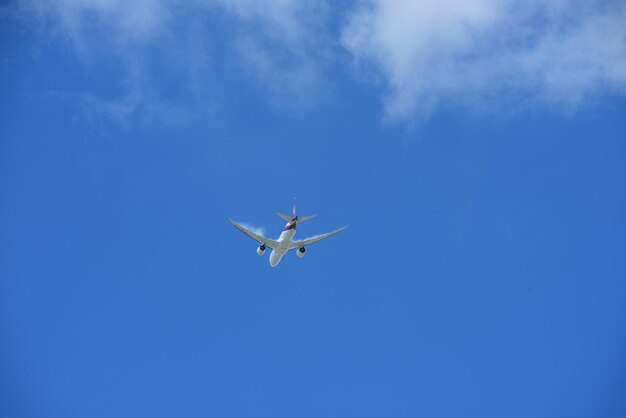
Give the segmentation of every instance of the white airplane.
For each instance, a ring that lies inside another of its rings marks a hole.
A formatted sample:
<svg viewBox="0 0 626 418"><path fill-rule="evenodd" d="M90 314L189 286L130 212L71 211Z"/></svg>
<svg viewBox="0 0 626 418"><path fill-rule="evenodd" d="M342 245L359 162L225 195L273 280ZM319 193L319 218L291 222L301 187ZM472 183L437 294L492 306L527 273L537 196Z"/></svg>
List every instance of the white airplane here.
<svg viewBox="0 0 626 418"><path fill-rule="evenodd" d="M258 255L263 255L268 246L272 251L269 258L270 265L274 267L280 262L285 253L293 249L297 249L296 255L303 258L306 246L329 237L345 229L348 225L328 233L311 237L303 240L292 241L295 234L297 224L312 218L317 215L312 215L300 217L296 216L296 202L294 198L294 204L291 218L287 215L277 212L277 215L286 220L287 222L281 234L277 240L268 239L248 229L229 218L230 222L238 229L251 238L258 242L260 245L257 249Z"/></svg>

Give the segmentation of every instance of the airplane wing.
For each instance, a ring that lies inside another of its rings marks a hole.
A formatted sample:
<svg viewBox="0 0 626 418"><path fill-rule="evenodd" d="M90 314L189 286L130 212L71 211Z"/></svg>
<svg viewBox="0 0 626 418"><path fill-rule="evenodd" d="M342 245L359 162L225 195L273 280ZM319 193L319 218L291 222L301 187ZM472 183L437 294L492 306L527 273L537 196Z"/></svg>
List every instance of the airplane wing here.
<svg viewBox="0 0 626 418"><path fill-rule="evenodd" d="M306 246L324 239L336 234L341 231L348 227L347 225L343 227L328 233L307 238L303 240L293 241L289 249L294 249Z"/></svg>
<svg viewBox="0 0 626 418"><path fill-rule="evenodd" d="M238 229L245 234L259 243L263 244L272 249L276 249L278 246L278 242L274 240L268 239L260 235L253 232L241 225L235 222L229 217L229 221Z"/></svg>

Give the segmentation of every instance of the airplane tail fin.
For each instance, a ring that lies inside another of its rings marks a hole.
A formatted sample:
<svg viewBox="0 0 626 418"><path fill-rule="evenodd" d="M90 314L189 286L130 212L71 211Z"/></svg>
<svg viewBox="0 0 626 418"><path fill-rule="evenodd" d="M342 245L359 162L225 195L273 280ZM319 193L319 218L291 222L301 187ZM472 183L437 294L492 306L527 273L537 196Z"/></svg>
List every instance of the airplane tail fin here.
<svg viewBox="0 0 626 418"><path fill-rule="evenodd" d="M296 207L296 198L294 197L293 209L292 210L292 215L291 217L285 214L278 212L276 212L277 215L283 219L289 222L293 219L299 219L297 218Z"/></svg>
<svg viewBox="0 0 626 418"><path fill-rule="evenodd" d="M292 216L287 215L279 212L276 212L277 215L283 219L289 222L293 219L296 219L298 224L299 223L305 221L312 218L316 216L317 215L311 215L302 217L298 217L296 211L296 198L294 198L294 203L292 211Z"/></svg>

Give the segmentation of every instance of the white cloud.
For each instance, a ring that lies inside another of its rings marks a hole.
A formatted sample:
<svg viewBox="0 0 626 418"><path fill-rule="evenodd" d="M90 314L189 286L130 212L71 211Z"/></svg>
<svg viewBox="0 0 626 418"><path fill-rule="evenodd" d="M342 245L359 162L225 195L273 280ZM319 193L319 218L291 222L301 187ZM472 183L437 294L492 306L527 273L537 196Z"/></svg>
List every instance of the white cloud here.
<svg viewBox="0 0 626 418"><path fill-rule="evenodd" d="M153 40L166 29L167 24L171 17L170 5L164 0L138 0L132 1L112 0L21 0L20 4L23 11L29 14L33 13L49 23L53 29L72 42L75 47L82 51L86 48L93 46L88 44L91 35L99 29L107 31L110 40L117 43L119 47L148 42Z"/></svg>
<svg viewBox="0 0 626 418"><path fill-rule="evenodd" d="M299 106L309 104L320 91L322 50L320 43L324 13L320 0L297 1L293 0L194 0L183 3L169 0L21 0L19 4L23 20L35 28L44 27L43 39L63 39L89 71L96 73L103 68L117 73L117 96L98 94L92 90L74 94L92 114L102 111L112 120L152 115L157 122L189 112L189 107L215 107L211 102L216 91L227 95L215 73L234 66L247 75L279 103ZM169 78L185 93L197 99L194 103L186 103L159 84L164 77ZM36 25L32 23L32 16L38 17Z"/></svg>
<svg viewBox="0 0 626 418"><path fill-rule="evenodd" d="M36 27L42 26L69 44L89 70L117 71L119 82L113 97L86 90L81 97L94 111L108 112L114 120L151 114L156 120L186 116L194 109L219 107L219 94L228 95L219 80L219 71L240 70L279 106L306 107L322 97L332 65L342 65L334 47L340 43L364 74L373 75L384 86L383 101L385 117L391 120L409 120L420 114L424 118L440 105L474 108L547 104L574 109L605 91L624 93L626 84L626 3L597 0L555 0L547 3L537 0L361 0L344 12L340 40L333 32L329 7L321 0L192 0L183 3L170 0L18 0L25 20L38 15ZM162 85L163 75L183 93L176 95Z"/></svg>
<svg viewBox="0 0 626 418"><path fill-rule="evenodd" d="M583 101L586 96L600 90L607 89L619 92L626 92L626 4L596 13L592 13L582 21L572 27L568 27L561 31L556 30L548 32L531 48L517 53L515 58L522 72L532 77L541 99L569 105L576 105Z"/></svg>
<svg viewBox="0 0 626 418"><path fill-rule="evenodd" d="M342 33L342 42L361 69L372 68L383 76L387 91L384 101L386 117L393 120L411 119L416 113L426 117L439 104L475 106L497 106L508 101L531 100L574 107L603 88L624 93L626 85L626 5L618 3L569 1L563 0L545 5L537 1L467 0L460 2L453 0L372 0L361 2L351 15Z"/></svg>
<svg viewBox="0 0 626 418"><path fill-rule="evenodd" d="M181 101L180 94L172 95L160 81L165 74L191 96L198 91L210 92L210 88L198 73L208 68L208 63L201 44L196 43L193 28L187 28L179 39L172 35L172 26L180 15L167 0L139 0L135 1L111 0L21 0L20 9L23 22L40 32L40 39L45 46L64 47L74 56L83 68L84 82L62 87L50 85L50 96L75 104L83 119L98 127L113 122L125 128L155 124L177 124L189 119L194 107L199 113L211 106L209 97L197 97L197 102ZM91 80L107 80L106 84L91 83Z"/></svg>
<svg viewBox="0 0 626 418"><path fill-rule="evenodd" d="M235 30L236 35L235 48L246 72L271 91L273 98L282 105L290 104L305 107L316 101L322 90L324 65L328 59L328 47L329 43L327 23L328 11L321 0L216 0L225 9L238 18L238 24Z"/></svg>

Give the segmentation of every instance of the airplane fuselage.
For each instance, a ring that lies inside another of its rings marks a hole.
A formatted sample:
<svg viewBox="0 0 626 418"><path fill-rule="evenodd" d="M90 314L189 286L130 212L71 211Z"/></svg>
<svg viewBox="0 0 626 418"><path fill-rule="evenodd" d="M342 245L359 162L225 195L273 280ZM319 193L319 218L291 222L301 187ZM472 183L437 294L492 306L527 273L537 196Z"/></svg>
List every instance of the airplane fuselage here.
<svg viewBox="0 0 626 418"><path fill-rule="evenodd" d="M293 240L296 231L295 227L289 229L285 229L277 240L280 245L270 253L269 262L272 267L275 267L281 260L285 253L289 250Z"/></svg>

